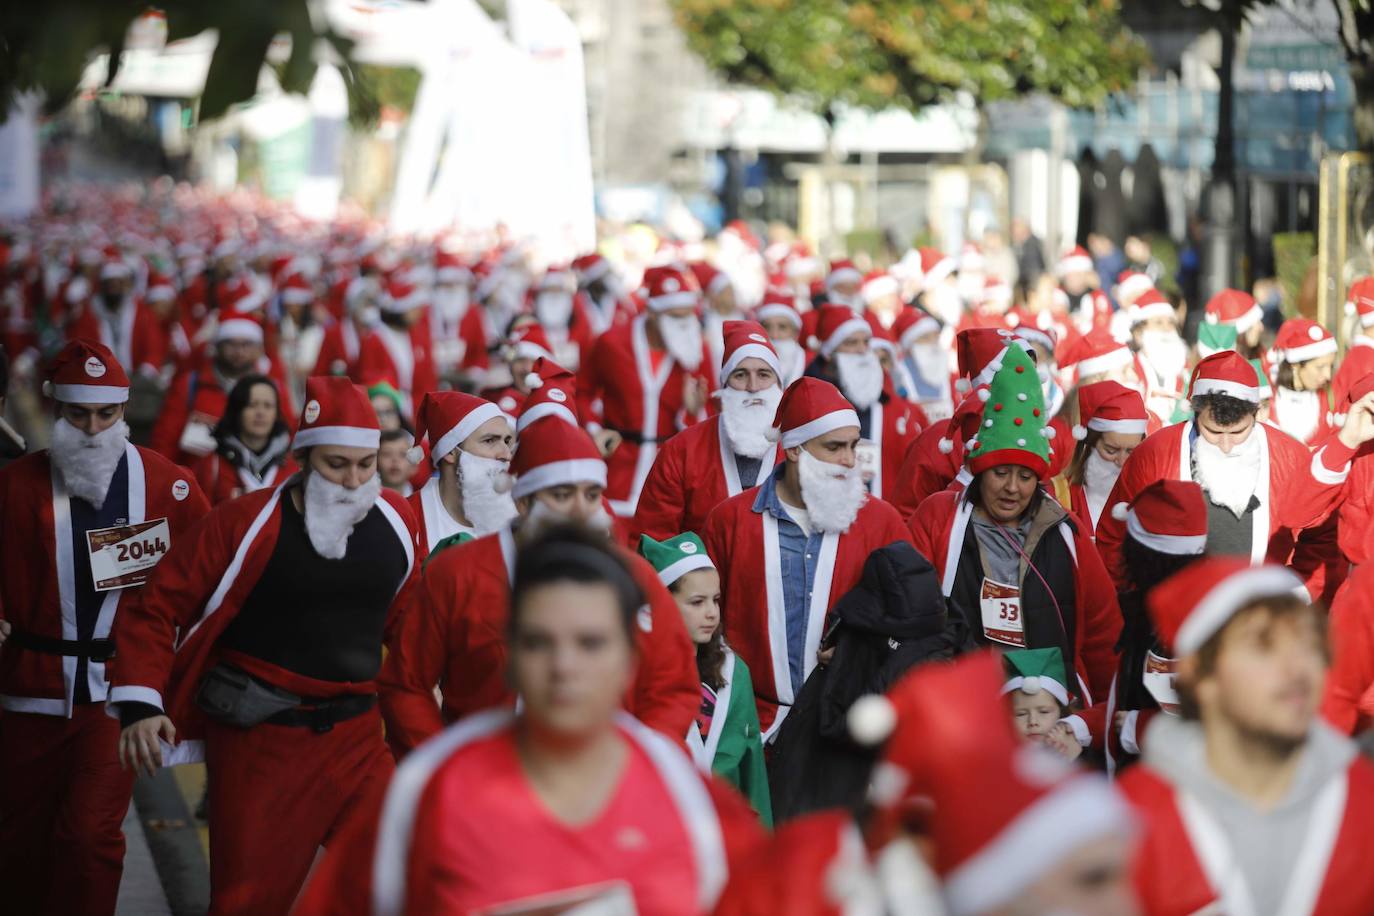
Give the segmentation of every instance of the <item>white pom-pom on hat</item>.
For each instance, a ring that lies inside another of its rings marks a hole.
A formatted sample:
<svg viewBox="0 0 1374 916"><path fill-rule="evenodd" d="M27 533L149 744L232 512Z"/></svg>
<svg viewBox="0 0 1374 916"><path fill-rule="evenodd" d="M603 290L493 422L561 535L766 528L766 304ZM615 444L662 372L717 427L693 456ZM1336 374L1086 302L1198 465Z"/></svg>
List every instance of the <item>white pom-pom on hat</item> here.
<svg viewBox="0 0 1374 916"><path fill-rule="evenodd" d="M980 388L978 392L978 396L981 401L986 402L990 399L991 391L987 388Z"/></svg>
<svg viewBox="0 0 1374 916"><path fill-rule="evenodd" d="M1041 436L1047 439L1053 439L1055 436L1055 430L1051 427L1045 426L1040 428L1039 432Z"/></svg>
<svg viewBox="0 0 1374 916"><path fill-rule="evenodd" d="M943 454L948 454L952 453L954 444L952 440L947 438L940 438L937 442L937 449Z"/></svg>
<svg viewBox="0 0 1374 916"><path fill-rule="evenodd" d="M859 744L868 747L875 747L888 739L894 730L897 723L897 714L894 705L886 697L876 694L871 694L859 698L850 708L846 718L848 729L852 738Z"/></svg>
<svg viewBox="0 0 1374 916"><path fill-rule="evenodd" d="M1072 435L1075 440L1082 441L1086 439L1087 431L1086 427L1081 424L1076 424L1072 429Z"/></svg>
<svg viewBox="0 0 1374 916"><path fill-rule="evenodd" d="M967 379L962 377L956 380L954 387L957 392L961 394L967 394L972 388L971 382Z"/></svg>
<svg viewBox="0 0 1374 916"><path fill-rule="evenodd" d="M418 465L424 458L424 449L418 445L412 445L406 452L406 458L410 463Z"/></svg>
<svg viewBox="0 0 1374 916"><path fill-rule="evenodd" d="M1113 505L1111 509L1111 514L1113 518L1119 521L1124 521L1128 515L1129 507L1127 503L1123 501Z"/></svg>
<svg viewBox="0 0 1374 916"><path fill-rule="evenodd" d="M528 388L535 389L542 387L543 383L543 379L536 373L532 372L525 375L525 383Z"/></svg>
<svg viewBox="0 0 1374 916"><path fill-rule="evenodd" d="M41 387L42 394L46 397L52 398L54 394L54 387L51 380L44 380Z"/></svg>

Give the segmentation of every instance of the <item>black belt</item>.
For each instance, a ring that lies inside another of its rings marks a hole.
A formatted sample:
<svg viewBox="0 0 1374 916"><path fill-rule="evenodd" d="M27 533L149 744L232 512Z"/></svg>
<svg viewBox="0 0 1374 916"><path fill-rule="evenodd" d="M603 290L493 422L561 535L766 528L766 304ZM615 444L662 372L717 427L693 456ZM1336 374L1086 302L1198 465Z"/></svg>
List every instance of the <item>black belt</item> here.
<svg viewBox="0 0 1374 916"><path fill-rule="evenodd" d="M301 706L279 712L264 721L269 724L296 727L307 727L318 733L328 732L336 724L366 713L374 707L377 701L376 694L364 695L349 695L337 698L305 701Z"/></svg>
<svg viewBox="0 0 1374 916"><path fill-rule="evenodd" d="M657 444L657 438L651 437L645 437L642 432L626 430L610 427L615 432L625 441L638 446Z"/></svg>
<svg viewBox="0 0 1374 916"><path fill-rule="evenodd" d="M115 645L112 638L100 638L85 640L69 640L46 637L14 629L11 633L5 645L41 653L60 656L83 657L98 663L104 663L115 656Z"/></svg>

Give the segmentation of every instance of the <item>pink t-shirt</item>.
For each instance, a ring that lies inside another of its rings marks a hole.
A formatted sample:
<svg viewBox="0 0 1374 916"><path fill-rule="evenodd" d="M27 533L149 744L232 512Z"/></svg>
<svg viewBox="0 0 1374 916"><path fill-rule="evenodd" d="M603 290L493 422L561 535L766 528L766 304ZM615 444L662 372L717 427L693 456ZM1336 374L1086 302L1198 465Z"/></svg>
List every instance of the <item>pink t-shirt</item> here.
<svg viewBox="0 0 1374 916"><path fill-rule="evenodd" d="M627 740L629 755L622 777L602 812L582 827L569 827L554 817L536 795L520 767L513 732L506 731L463 748L435 773L418 804L407 883L408 912L428 914L509 913L556 913L570 905L603 895L630 894L638 912L668 915L697 913L697 878L690 841L669 792L642 750Z"/></svg>

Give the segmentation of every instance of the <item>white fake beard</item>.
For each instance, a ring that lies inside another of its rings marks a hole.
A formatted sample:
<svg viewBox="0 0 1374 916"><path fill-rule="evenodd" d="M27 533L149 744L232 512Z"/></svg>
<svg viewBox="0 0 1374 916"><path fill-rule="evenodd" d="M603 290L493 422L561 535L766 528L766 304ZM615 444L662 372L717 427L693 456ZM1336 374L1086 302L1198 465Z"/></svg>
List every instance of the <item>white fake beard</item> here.
<svg viewBox="0 0 1374 916"><path fill-rule="evenodd" d="M776 449L776 441L770 436L782 390L775 385L756 392L750 392L726 387L720 392L722 428L726 438L734 453L755 459L761 459Z"/></svg>
<svg viewBox="0 0 1374 916"><path fill-rule="evenodd" d="M464 512L478 534L484 534L504 528L518 513L510 493L507 461L479 456L459 449L458 454L458 478Z"/></svg>
<svg viewBox="0 0 1374 916"><path fill-rule="evenodd" d="M535 496L531 501L530 510L521 522L521 533L532 537L549 528L558 525L578 524L577 520L552 508ZM612 530L613 519L602 505L591 518L582 523L591 530L609 536Z"/></svg>
<svg viewBox="0 0 1374 916"><path fill-rule="evenodd" d="M1090 449L1083 467L1084 475L1084 490L1089 506L1091 520L1095 526L1100 515L1121 471L1120 467L1114 463L1103 458L1095 448Z"/></svg>
<svg viewBox="0 0 1374 916"><path fill-rule="evenodd" d="M1252 430L1245 442L1226 454L1199 435L1194 444L1194 455L1199 481L1211 503L1228 509L1238 518L1242 516L1257 488L1261 454L1258 434Z"/></svg>
<svg viewBox="0 0 1374 916"><path fill-rule="evenodd" d="M1145 331L1142 335L1142 349L1148 361L1158 374L1160 382L1166 385L1174 384L1186 367L1188 352L1187 345L1177 333L1172 331Z"/></svg>
<svg viewBox="0 0 1374 916"><path fill-rule="evenodd" d="M796 339L771 340L774 348L778 355L779 363L783 370L783 383L784 387L790 384L802 375L804 371L804 350Z"/></svg>
<svg viewBox="0 0 1374 916"><path fill-rule="evenodd" d="M821 461L802 448L799 459L799 479L806 510L815 529L823 533L847 531L867 499L868 494L859 470Z"/></svg>
<svg viewBox="0 0 1374 916"><path fill-rule="evenodd" d="M101 509L108 493L111 480L121 458L125 454L129 431L127 424L122 419L100 433L89 436L60 417L54 425L49 453L51 462L56 467L69 494L84 500L97 509Z"/></svg>
<svg viewBox="0 0 1374 916"><path fill-rule="evenodd" d="M689 371L694 371L701 365L703 354L703 336L701 322L694 316L678 317L659 315L656 319L661 337L669 354L674 361Z"/></svg>
<svg viewBox="0 0 1374 916"><path fill-rule="evenodd" d="M449 322L454 322L461 318L466 312L470 301L470 296L468 288L462 285L450 286L437 286L434 292L434 303L440 314Z"/></svg>
<svg viewBox="0 0 1374 916"><path fill-rule="evenodd" d="M864 307L864 303L860 294L847 294L836 291L829 291L825 294L827 303L847 306L857 312L855 313L861 313Z"/></svg>
<svg viewBox="0 0 1374 916"><path fill-rule="evenodd" d="M1278 409L1278 425L1287 433L1300 441L1305 443L1316 430L1320 421L1322 406L1318 393L1313 391L1299 391L1279 386L1274 391L1274 403Z"/></svg>
<svg viewBox="0 0 1374 916"><path fill-rule="evenodd" d="M948 351L937 342L912 345L909 350L912 361L921 379L930 385L948 384L950 359Z"/></svg>
<svg viewBox="0 0 1374 916"><path fill-rule="evenodd" d="M556 330L565 329L569 326L574 304L574 300L571 294L555 292L542 292L537 295L535 301L535 312L540 324L547 330L551 329Z"/></svg>
<svg viewBox="0 0 1374 916"><path fill-rule="evenodd" d="M876 354L870 351L861 354L853 353L836 353L834 356L841 389L847 399L857 408L861 410L869 408L880 396L883 389L884 371Z"/></svg>
<svg viewBox="0 0 1374 916"><path fill-rule="evenodd" d="M325 479L319 472L311 472L306 475L304 487L304 520L309 539L316 552L326 559L341 559L346 555L347 543L355 526L365 518L379 497L382 486L379 474L375 474L365 483L353 490Z"/></svg>

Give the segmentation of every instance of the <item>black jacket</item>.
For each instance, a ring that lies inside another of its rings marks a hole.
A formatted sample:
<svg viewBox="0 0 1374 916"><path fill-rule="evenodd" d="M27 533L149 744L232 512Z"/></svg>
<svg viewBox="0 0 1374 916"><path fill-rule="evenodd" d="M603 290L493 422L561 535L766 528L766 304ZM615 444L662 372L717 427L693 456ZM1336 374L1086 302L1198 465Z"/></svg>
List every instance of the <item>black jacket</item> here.
<svg viewBox="0 0 1374 916"><path fill-rule="evenodd" d="M826 644L836 649L829 666L814 668L783 723L769 753L769 777L775 824L808 811L840 806L857 811L862 805L876 750L857 746L849 737L846 718L850 706L863 695L884 693L903 673L928 659L947 660L972 645L965 622L957 616L947 615L936 569L907 542L895 542L869 555L860 582L840 599L832 610Z"/></svg>

